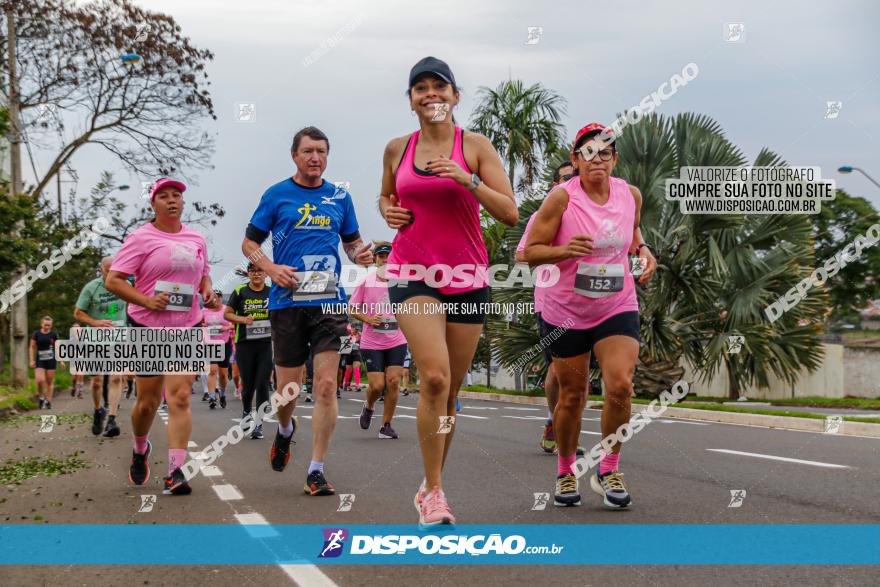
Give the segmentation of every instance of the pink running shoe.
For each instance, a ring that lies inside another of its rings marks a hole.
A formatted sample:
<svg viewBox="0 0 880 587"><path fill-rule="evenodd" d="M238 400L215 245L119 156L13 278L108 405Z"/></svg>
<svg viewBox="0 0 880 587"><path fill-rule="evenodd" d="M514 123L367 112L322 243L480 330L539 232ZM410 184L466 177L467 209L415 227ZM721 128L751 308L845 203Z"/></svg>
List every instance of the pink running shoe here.
<svg viewBox="0 0 880 587"><path fill-rule="evenodd" d="M432 526L441 525L454 525L455 519L449 507L443 491L436 486L430 493L426 494L422 503L420 511L420 518L419 525L420 529L426 529Z"/></svg>
<svg viewBox="0 0 880 587"><path fill-rule="evenodd" d="M421 506L424 500L426 493L426 481L424 478L414 498L414 504L417 511L421 514Z"/></svg>

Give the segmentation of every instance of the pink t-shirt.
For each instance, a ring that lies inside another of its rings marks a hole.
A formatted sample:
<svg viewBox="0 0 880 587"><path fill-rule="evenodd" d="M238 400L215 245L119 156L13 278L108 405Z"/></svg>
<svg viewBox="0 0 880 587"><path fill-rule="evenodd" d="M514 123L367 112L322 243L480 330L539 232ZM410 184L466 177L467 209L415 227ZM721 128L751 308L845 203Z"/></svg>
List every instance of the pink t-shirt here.
<svg viewBox="0 0 880 587"><path fill-rule="evenodd" d="M381 316L387 325L388 330L378 329L367 323L364 323L361 341L361 348L369 350L385 350L402 344L406 344L406 340L396 321L394 315L390 313L390 302L388 292L388 283L378 278L375 272L370 272L363 282L357 286L349 301L350 305L355 306L356 312L371 316Z"/></svg>
<svg viewBox="0 0 880 587"><path fill-rule="evenodd" d="M157 286L171 294L172 302L165 311L152 311L130 302L127 307L127 312L133 320L146 326L159 327L193 327L201 321L201 312L197 298L202 277L210 273L206 242L200 233L184 225L178 233L167 233L159 230L150 222L128 234L121 248L114 257L111 270L135 276L135 289L148 296L156 295Z"/></svg>
<svg viewBox="0 0 880 587"><path fill-rule="evenodd" d="M547 288L536 285L534 289L534 313L540 313L543 311L544 299L544 293ZM515 252L523 252L525 249L529 234L531 228L537 215L537 212L530 216L521 239L518 244Z"/></svg>
<svg viewBox="0 0 880 587"><path fill-rule="evenodd" d="M560 277L556 285L546 288L542 318L552 326L567 326L574 329L589 329L620 313L639 310L633 277L629 265L628 252L632 242L635 218L635 202L626 180L610 177L610 197L604 205L599 205L589 198L582 188L579 177L574 177L561 185L569 194L569 204L562 216L560 227L550 246L566 245L575 234L587 234L593 237L593 252L587 256L568 259L559 262ZM588 265L580 269L582 275L578 275L580 263Z"/></svg>
<svg viewBox="0 0 880 587"><path fill-rule="evenodd" d="M232 324L224 318L224 313L227 306L221 305L219 309L213 310L206 308L202 308L202 319L208 328L228 326ZM229 341L232 331L231 329L222 331L218 336L211 335L211 339L215 341L221 341L225 343Z"/></svg>

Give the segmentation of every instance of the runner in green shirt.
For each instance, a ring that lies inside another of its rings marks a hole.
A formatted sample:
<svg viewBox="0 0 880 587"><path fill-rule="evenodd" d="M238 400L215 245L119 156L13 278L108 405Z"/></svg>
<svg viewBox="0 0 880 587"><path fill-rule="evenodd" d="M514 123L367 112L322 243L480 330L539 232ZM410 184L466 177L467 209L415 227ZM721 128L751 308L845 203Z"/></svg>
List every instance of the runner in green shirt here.
<svg viewBox="0 0 880 587"><path fill-rule="evenodd" d="M124 326L126 303L105 288L105 280L111 266L113 257L103 257L100 268L102 275L87 283L83 288L76 303L74 319L83 323L88 327L99 328L108 328ZM121 374L92 375L91 386L94 409L92 432L96 436L102 433L104 419L107 413L102 403L102 387L107 384L108 393L109 415L103 436L114 437L121 433L116 420L121 395L122 379Z"/></svg>

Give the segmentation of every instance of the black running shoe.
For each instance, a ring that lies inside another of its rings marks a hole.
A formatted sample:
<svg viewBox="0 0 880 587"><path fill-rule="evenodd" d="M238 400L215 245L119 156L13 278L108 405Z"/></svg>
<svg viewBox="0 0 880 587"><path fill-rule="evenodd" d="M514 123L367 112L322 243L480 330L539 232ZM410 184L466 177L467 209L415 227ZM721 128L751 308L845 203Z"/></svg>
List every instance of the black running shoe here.
<svg viewBox="0 0 880 587"><path fill-rule="evenodd" d="M294 430L290 437L285 437L280 434L280 431L276 431L276 435L271 448L269 458L273 470L280 472L284 470L290 459L290 444L296 429L296 420L292 419Z"/></svg>
<svg viewBox="0 0 880 587"><path fill-rule="evenodd" d="M94 410L92 427L92 432L94 436L100 435L103 429L105 415L107 415L103 407L98 409Z"/></svg>
<svg viewBox="0 0 880 587"><path fill-rule="evenodd" d="M359 419L359 424L362 429L367 430L370 426L371 420L375 411L367 408L367 404L364 403Z"/></svg>
<svg viewBox="0 0 880 587"><path fill-rule="evenodd" d="M45 404L46 403L44 398L43 397L39 397L38 399L39 405L39 409L43 409Z"/></svg>
<svg viewBox="0 0 880 587"><path fill-rule="evenodd" d="M46 401L45 404L45 409L50 410L52 409L52 406L51 401Z"/></svg>
<svg viewBox="0 0 880 587"><path fill-rule="evenodd" d="M202 398L201 402L206 402L209 400L209 396L210 397L208 392L204 392Z"/></svg>
<svg viewBox="0 0 880 587"><path fill-rule="evenodd" d="M304 492L314 496L322 496L335 494L335 489L325 478L322 472L318 471L312 471L308 476L304 488Z"/></svg>
<svg viewBox="0 0 880 587"><path fill-rule="evenodd" d="M152 449L151 443L147 441L147 451L143 454L139 454L133 451L132 461L130 466L129 479L133 485L144 485L149 478L149 462L148 458Z"/></svg>
<svg viewBox="0 0 880 587"><path fill-rule="evenodd" d="M219 400L220 406L224 410L227 406L227 402L225 393L222 393Z"/></svg>
<svg viewBox="0 0 880 587"><path fill-rule="evenodd" d="M312 397L311 393L308 393L305 398L305 403L312 403Z"/></svg>
<svg viewBox="0 0 880 587"><path fill-rule="evenodd" d="M209 409L216 409L217 405L217 401L215 398L211 398L209 399L209 403L208 405Z"/></svg>
<svg viewBox="0 0 880 587"><path fill-rule="evenodd" d="M397 439L399 438L398 435L391 426L390 422L385 424L380 428L379 435L380 438Z"/></svg>
<svg viewBox="0 0 880 587"><path fill-rule="evenodd" d="M251 439L263 439L264 437L262 429L262 424L260 424L255 427L250 436Z"/></svg>
<svg viewBox="0 0 880 587"><path fill-rule="evenodd" d="M339 389L337 389L336 394L337 399L340 399L341 397L341 390Z"/></svg>
<svg viewBox="0 0 880 587"><path fill-rule="evenodd" d="M116 418L111 416L108 420L103 436L105 437L112 438L120 435L121 432L119 427L116 422Z"/></svg>
<svg viewBox="0 0 880 587"><path fill-rule="evenodd" d="M185 476L180 468L176 468L170 475L164 478L164 487L163 494L168 495L189 495L192 491Z"/></svg>

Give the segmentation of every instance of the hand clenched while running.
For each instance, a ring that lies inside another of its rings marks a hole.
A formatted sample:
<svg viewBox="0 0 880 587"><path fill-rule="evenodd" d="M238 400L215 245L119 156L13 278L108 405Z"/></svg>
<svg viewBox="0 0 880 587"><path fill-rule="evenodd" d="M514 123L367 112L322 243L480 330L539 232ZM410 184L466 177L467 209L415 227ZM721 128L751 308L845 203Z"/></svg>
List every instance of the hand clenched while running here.
<svg viewBox="0 0 880 587"><path fill-rule="evenodd" d="M646 246L642 248L638 258L645 260L643 262L644 268L643 272L639 279L639 283L642 284L646 283L652 276L656 270L657 266L656 260L649 248Z"/></svg>
<svg viewBox="0 0 880 587"><path fill-rule="evenodd" d="M590 254L593 250L593 238L589 235L583 234L579 234L573 236L569 242L565 247L566 258L582 257Z"/></svg>
<svg viewBox="0 0 880 587"><path fill-rule="evenodd" d="M166 308L170 301L170 294L167 292L161 292L149 298L145 307L149 310L154 311L164 311Z"/></svg>
<svg viewBox="0 0 880 587"><path fill-rule="evenodd" d="M470 186L472 179L471 174L465 172L459 164L452 160L444 156L440 156L426 163L426 171L430 172L438 177L452 179L463 186Z"/></svg>
<svg viewBox="0 0 880 587"><path fill-rule="evenodd" d="M273 283L275 283L284 288L290 288L298 286L298 281L295 276L296 268L284 265L278 265L274 264L266 271Z"/></svg>
<svg viewBox="0 0 880 587"><path fill-rule="evenodd" d="M393 229L398 229L412 223L414 219L412 211L399 206L398 198L395 194L391 194L390 199L391 205L385 209L385 220L389 227Z"/></svg>

